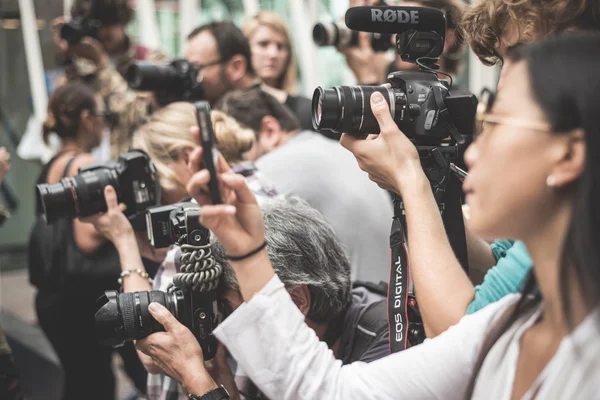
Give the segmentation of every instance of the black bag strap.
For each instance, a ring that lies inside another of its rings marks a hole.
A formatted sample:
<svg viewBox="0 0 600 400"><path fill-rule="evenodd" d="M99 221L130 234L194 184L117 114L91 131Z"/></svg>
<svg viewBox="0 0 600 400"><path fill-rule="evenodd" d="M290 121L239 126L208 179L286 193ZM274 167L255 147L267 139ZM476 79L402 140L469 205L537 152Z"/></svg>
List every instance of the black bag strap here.
<svg viewBox="0 0 600 400"><path fill-rule="evenodd" d="M69 170L72 164L79 155L79 153L78 153L73 156L73 157L69 159L65 166L62 176L62 178L63 178L67 177L68 173Z"/></svg>

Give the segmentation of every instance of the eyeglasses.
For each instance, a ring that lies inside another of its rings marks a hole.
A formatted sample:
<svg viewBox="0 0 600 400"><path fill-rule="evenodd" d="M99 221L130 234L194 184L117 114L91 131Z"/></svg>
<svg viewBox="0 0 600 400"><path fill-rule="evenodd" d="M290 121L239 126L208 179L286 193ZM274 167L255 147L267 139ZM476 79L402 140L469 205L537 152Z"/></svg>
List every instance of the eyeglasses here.
<svg viewBox="0 0 600 400"><path fill-rule="evenodd" d="M496 94L492 91L486 88L482 92L477 110L475 135L478 136L484 133L489 132L497 125L503 125L545 132L551 132L552 130L551 126L544 122L512 117L507 117L491 114L491 110L496 99Z"/></svg>

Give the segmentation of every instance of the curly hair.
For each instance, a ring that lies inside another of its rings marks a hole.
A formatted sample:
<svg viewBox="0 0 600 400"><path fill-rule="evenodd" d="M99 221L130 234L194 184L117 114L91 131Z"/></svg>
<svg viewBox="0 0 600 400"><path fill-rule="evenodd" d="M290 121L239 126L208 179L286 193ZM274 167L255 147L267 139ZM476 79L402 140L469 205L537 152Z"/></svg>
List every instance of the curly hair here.
<svg viewBox="0 0 600 400"><path fill-rule="evenodd" d="M600 30L600 0L477 0L463 12L462 22L457 32L459 40L467 42L473 51L485 65L491 66L499 62L501 58L496 49L501 42L502 37L508 27L516 29L518 42L530 42L558 32L574 29L589 30Z"/></svg>

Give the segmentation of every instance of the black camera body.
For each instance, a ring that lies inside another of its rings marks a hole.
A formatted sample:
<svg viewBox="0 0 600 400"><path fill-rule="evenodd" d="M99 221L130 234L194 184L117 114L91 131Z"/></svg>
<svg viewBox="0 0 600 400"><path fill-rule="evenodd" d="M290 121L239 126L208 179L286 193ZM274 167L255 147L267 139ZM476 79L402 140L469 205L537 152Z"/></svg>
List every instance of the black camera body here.
<svg viewBox="0 0 600 400"><path fill-rule="evenodd" d="M155 65L145 62L141 62L135 63L128 67L126 74L126 79L130 88L136 90L153 92L156 96L158 102L162 105L166 105L174 102L181 101L192 102L204 99L203 85L198 79L199 72L196 66L184 59L176 59L165 65Z"/></svg>
<svg viewBox="0 0 600 400"><path fill-rule="evenodd" d="M140 150L132 150L126 153L122 153L116 161L111 161L102 165L94 165L80 168L78 175L64 178L56 184L37 184L36 191L38 204L43 211L46 221L50 224L61 218L68 217L72 218L85 217L107 210L104 194L104 188L109 185L113 186L117 194L118 201L128 206L125 213L136 231L145 231L145 222L144 213L148 207L154 206L160 203L160 187L155 167L146 153Z"/></svg>
<svg viewBox="0 0 600 400"><path fill-rule="evenodd" d="M98 38L98 32L101 25L100 21L89 17L83 18L76 18L63 25L60 31L60 37L71 45L73 45L81 41L85 37Z"/></svg>
<svg viewBox="0 0 600 400"><path fill-rule="evenodd" d="M207 242L210 236L210 232L203 226L199 223L200 209L197 203L189 202L184 202L171 205L149 208L146 211L146 224L148 239L152 247L157 248L163 248L175 244L183 243L194 245L200 245L204 242Z"/></svg>
<svg viewBox="0 0 600 400"><path fill-rule="evenodd" d="M342 23L317 23L313 29L313 40L315 44L321 47L328 46L334 46L340 49L357 47L359 43L359 32L349 29ZM372 49L376 52L384 52L392 47L391 39L391 35L372 33L370 36L370 42Z"/></svg>

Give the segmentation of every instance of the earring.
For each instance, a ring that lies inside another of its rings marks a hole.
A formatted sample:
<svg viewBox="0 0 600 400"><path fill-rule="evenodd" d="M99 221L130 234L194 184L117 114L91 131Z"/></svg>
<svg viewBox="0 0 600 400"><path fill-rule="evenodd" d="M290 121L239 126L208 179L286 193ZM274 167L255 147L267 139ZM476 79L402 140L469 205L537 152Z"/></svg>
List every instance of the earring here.
<svg viewBox="0 0 600 400"><path fill-rule="evenodd" d="M547 186L551 188L555 186L556 184L556 179L553 175L549 175L551 176L548 176L546 182Z"/></svg>

